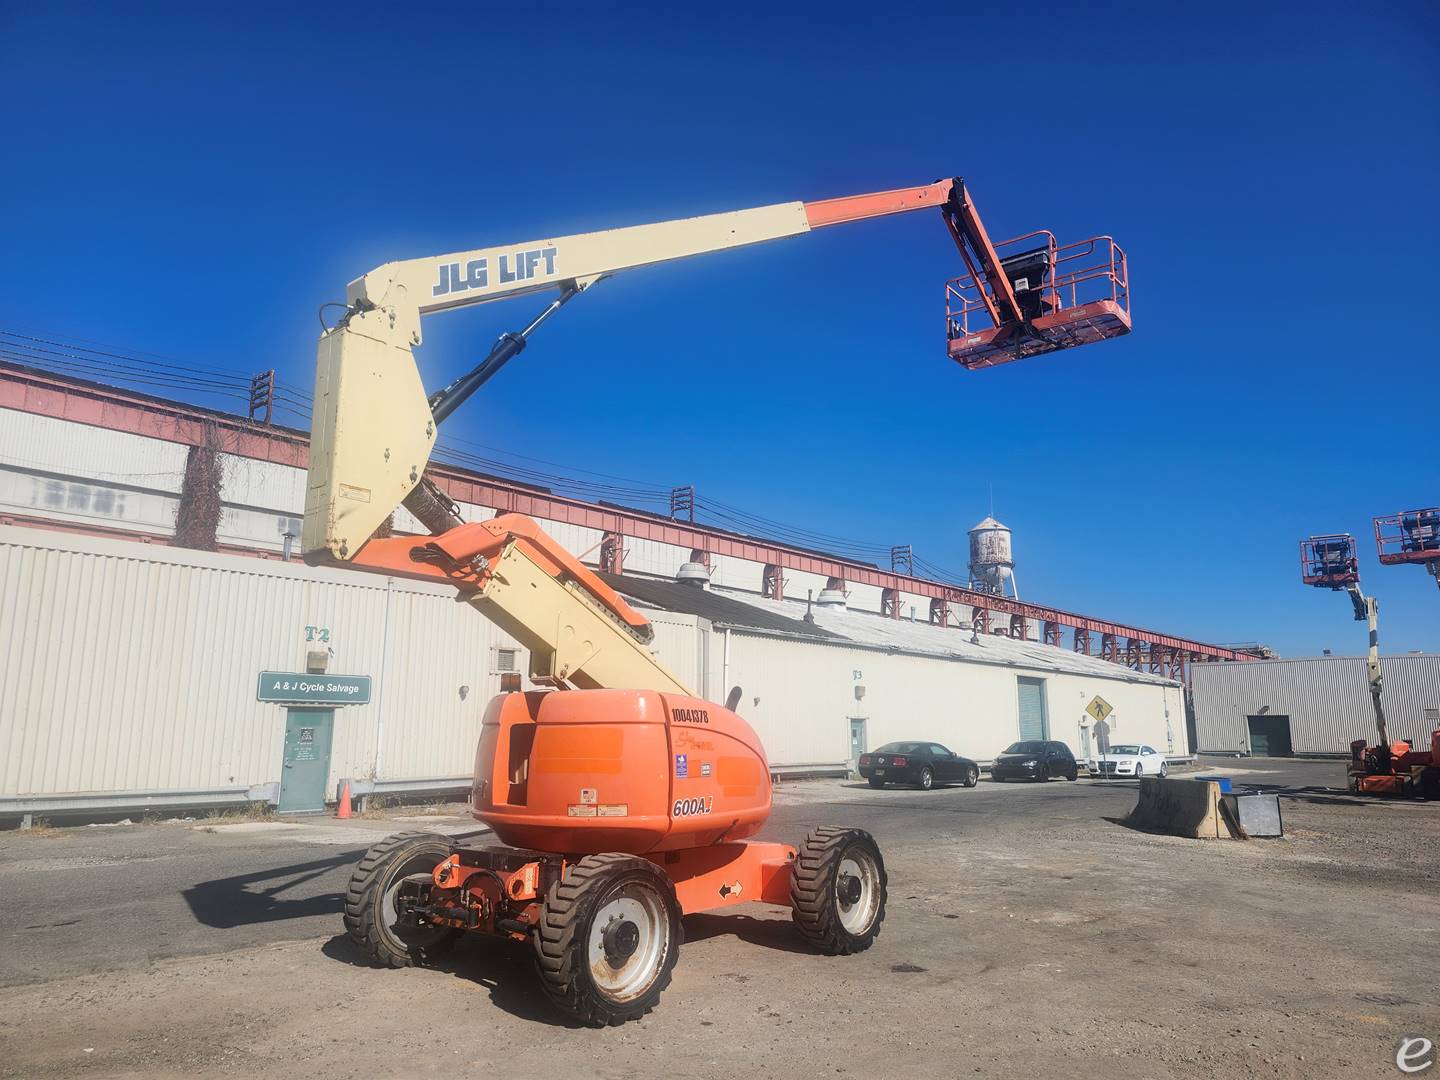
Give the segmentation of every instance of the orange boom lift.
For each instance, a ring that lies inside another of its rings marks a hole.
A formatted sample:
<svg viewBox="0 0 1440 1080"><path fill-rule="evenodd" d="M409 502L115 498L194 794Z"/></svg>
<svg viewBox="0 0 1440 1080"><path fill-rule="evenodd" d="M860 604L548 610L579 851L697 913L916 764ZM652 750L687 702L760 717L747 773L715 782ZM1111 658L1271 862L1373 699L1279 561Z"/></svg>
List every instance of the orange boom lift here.
<svg viewBox="0 0 1440 1080"><path fill-rule="evenodd" d="M460 847L444 836L409 832L371 847L353 873L345 901L345 928L374 962L396 967L425 962L468 931L532 942L541 983L556 1006L587 1024L618 1024L648 1012L668 984L682 938L681 915L757 900L789 907L800 933L819 951L843 955L870 947L885 917L887 879L882 853L868 832L839 826L814 828L800 846L752 840L771 813L771 775L764 747L735 709L738 686L724 707L698 697L654 657L649 622L530 519L514 513L467 525L456 506L425 474L439 424L524 347L536 329L569 301L612 273L805 233L815 228L928 208L940 212L967 270L948 286L947 352L965 367L982 367L1123 334L1130 330L1125 255L1106 237L1059 249L1048 232L993 245L959 178L889 192L755 209L389 263L350 283L343 317L320 337L303 544L306 559L447 583L527 648L534 691L522 692L515 674L487 708L475 760L472 809L502 843ZM424 314L542 291L556 295L523 331L505 334L476 368L427 397L414 360ZM409 511L430 536L375 536L400 505Z"/></svg>

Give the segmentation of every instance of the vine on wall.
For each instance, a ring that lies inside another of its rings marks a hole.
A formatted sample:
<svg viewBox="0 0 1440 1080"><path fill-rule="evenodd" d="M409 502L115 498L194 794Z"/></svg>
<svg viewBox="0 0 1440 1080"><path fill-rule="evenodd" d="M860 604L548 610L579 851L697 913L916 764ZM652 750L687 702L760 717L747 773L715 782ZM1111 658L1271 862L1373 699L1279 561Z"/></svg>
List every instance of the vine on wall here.
<svg viewBox="0 0 1440 1080"><path fill-rule="evenodd" d="M222 462L219 453L219 436L214 424L206 423L204 445L192 446L188 453L177 512L174 539L176 546L212 552L217 550L217 534L222 512L221 492Z"/></svg>

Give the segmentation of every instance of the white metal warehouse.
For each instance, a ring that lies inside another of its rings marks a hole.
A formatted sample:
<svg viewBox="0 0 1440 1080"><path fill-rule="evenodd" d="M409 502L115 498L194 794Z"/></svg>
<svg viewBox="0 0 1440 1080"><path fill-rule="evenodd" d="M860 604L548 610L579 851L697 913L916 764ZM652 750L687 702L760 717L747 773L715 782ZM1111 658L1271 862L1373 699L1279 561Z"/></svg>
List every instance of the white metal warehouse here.
<svg viewBox="0 0 1440 1080"><path fill-rule="evenodd" d="M1263 660L1237 664L1197 664L1192 667L1193 703L1197 751L1265 755L1348 755L1351 740L1375 741L1376 731L1364 657L1321 657ZM1430 732L1440 727L1440 654L1406 654L1381 657L1383 684L1382 698L1391 739L1407 739L1416 746L1429 748Z"/></svg>
<svg viewBox="0 0 1440 1080"><path fill-rule="evenodd" d="M635 579L622 584L611 578L612 585L669 618L678 611L708 611L710 674L708 697L722 700L732 685L743 688L740 711L760 733L773 763L782 768L840 769L861 750L904 739L934 740L985 764L1014 740L1052 738L1066 742L1080 756L1090 750L1090 721L1084 707L1098 694L1115 708L1108 721L1113 739L1150 743L1171 757L1188 756L1182 686L1177 682L1035 642L961 632L911 620L895 620L838 606L813 606L813 626L803 622L806 603L776 602L733 590L702 593L692 586ZM767 615L791 624L781 629L760 622ZM850 745L851 730L862 734L860 746Z"/></svg>
<svg viewBox="0 0 1440 1080"><path fill-rule="evenodd" d="M176 805L276 797L280 786L285 710L256 699L260 671L301 671L317 644L330 652L329 671L373 676L370 701L336 709L328 783L354 777L381 790L455 788L468 777L484 708L504 671L528 669L522 649L446 587L364 573L21 527L0 529L0 814L76 806ZM899 738L930 739L984 762L1020 735L1061 739L1083 754L1089 734L1084 706L1097 694L1113 705L1112 738L1150 743L1174 757L1189 754L1181 684L1056 647L836 608L817 608L807 623L804 604L681 585L658 577L620 580L656 624L655 650L660 660L704 697L722 700L731 684L744 688L740 711L758 731L776 772L842 772L856 751Z"/></svg>

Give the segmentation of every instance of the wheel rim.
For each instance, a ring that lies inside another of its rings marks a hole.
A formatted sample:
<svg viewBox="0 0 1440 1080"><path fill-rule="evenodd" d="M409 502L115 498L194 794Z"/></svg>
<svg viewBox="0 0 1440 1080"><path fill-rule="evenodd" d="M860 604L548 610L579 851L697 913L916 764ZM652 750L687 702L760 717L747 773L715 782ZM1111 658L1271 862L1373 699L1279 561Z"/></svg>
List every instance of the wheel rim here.
<svg viewBox="0 0 1440 1080"><path fill-rule="evenodd" d="M444 936L451 929L443 926L405 927L400 924L398 912L398 899L407 886L417 890L433 882L433 867L440 861L432 854L418 854L400 864L381 898L381 911L384 928L400 942L408 947L413 945L423 947Z"/></svg>
<svg viewBox="0 0 1440 1080"><path fill-rule="evenodd" d="M978 781L978 772L972 767L967 773L966 781L968 786L974 786Z"/></svg>
<svg viewBox="0 0 1440 1080"><path fill-rule="evenodd" d="M591 922L587 957L592 978L598 990L611 1001L627 1002L644 995L661 973L670 947L670 922L666 900L657 889L642 880L632 880L619 885L602 899Z"/></svg>
<svg viewBox="0 0 1440 1080"><path fill-rule="evenodd" d="M922 788L927 789L931 788L933 784L933 775L927 768L921 771L920 780L920 784Z"/></svg>
<svg viewBox="0 0 1440 1080"><path fill-rule="evenodd" d="M837 907L840 923L849 935L859 936L867 932L877 913L880 899L880 877L879 868L873 856L862 848L856 847L845 853L839 866L835 884Z"/></svg>

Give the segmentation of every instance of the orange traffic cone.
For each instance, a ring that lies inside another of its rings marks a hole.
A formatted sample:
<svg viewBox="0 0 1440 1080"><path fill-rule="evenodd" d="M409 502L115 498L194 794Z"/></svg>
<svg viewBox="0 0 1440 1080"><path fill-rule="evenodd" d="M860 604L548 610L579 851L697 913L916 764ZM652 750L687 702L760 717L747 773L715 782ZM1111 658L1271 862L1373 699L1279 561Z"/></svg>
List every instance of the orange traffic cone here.
<svg viewBox="0 0 1440 1080"><path fill-rule="evenodd" d="M350 786L348 780L343 782L337 809L337 819L350 819L352 816L352 807Z"/></svg>

